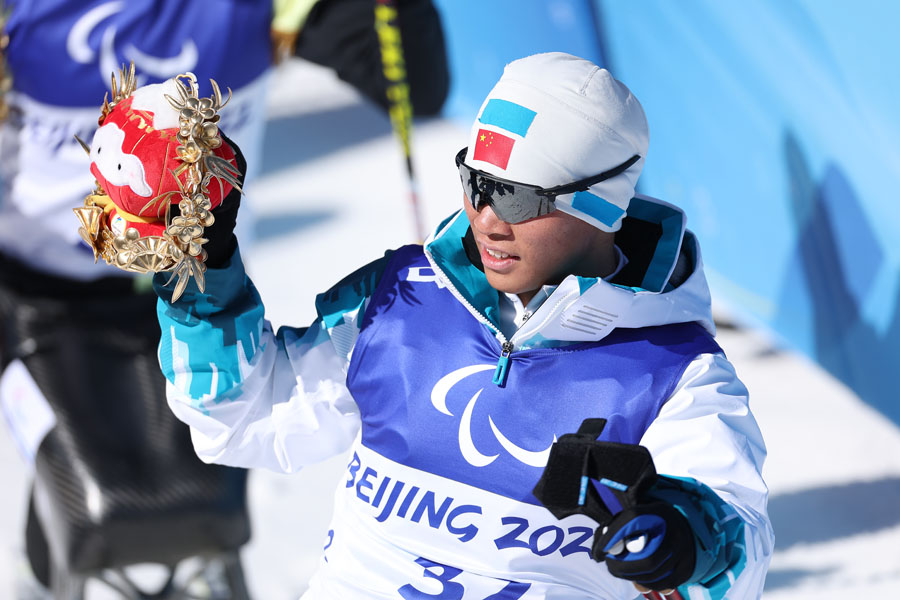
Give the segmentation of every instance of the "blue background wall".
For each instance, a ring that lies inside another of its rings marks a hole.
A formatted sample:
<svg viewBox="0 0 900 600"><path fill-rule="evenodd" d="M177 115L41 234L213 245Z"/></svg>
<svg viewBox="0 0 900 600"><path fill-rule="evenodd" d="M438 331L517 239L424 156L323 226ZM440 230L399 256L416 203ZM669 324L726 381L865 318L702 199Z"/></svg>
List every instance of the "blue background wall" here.
<svg viewBox="0 0 900 600"><path fill-rule="evenodd" d="M900 424L900 394L895 390L894 371L900 371L900 188L900 43L894 29L900 21L900 3L874 0L758 0L753 2L564 0L530 1L498 0L437 0L447 29L454 84L445 112L469 124L507 61L536 52L559 49L605 65L641 99L650 123L650 151L640 185L641 191L685 207L690 226L700 237L714 295L730 306L743 321L769 329L788 345L809 355L857 392L860 397Z"/></svg>

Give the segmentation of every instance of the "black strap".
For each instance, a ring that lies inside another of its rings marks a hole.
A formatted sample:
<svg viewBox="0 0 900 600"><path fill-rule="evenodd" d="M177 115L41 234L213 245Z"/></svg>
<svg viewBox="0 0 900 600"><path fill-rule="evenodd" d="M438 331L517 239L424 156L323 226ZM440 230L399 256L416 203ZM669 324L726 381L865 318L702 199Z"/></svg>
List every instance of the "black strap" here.
<svg viewBox="0 0 900 600"><path fill-rule="evenodd" d="M585 514L603 526L612 519L613 511L603 500L596 487L601 484L610 490L624 509L636 505L640 496L655 482L657 476L651 455L643 446L596 440L606 425L606 419L586 419L575 434L565 434L552 446L548 463L532 494L559 520L573 514Z"/></svg>

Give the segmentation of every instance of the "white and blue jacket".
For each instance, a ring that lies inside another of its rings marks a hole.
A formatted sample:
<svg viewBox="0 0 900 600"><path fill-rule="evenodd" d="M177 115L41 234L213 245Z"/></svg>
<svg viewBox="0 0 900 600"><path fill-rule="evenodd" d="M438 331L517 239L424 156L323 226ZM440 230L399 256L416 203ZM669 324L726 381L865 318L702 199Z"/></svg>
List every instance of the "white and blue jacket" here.
<svg viewBox="0 0 900 600"><path fill-rule="evenodd" d="M316 299L319 316L310 327L272 329L237 253L226 267L207 272L207 293L189 292L172 305L169 291L159 285L160 361L169 383L169 406L191 427L196 450L205 461L290 472L350 448L346 477L338 486L334 516L324 556L305 598L626 599L638 597L632 583L617 579L588 555L595 523L581 514L557 520L531 495L555 438L576 431L584 418L603 417L609 422L600 439L642 444L651 451L658 471L678 483L665 497L686 515L697 536L698 560L692 582L681 589L684 598L759 598L773 543L761 470L765 454L764 442L748 406L747 391L713 339L708 290L697 244L680 211L657 200L634 198L617 241L631 266L613 281L571 276L563 280L520 329L507 339L498 328L498 294L467 257L463 241L469 227L464 212L453 215L421 246L404 246L351 275Z"/></svg>

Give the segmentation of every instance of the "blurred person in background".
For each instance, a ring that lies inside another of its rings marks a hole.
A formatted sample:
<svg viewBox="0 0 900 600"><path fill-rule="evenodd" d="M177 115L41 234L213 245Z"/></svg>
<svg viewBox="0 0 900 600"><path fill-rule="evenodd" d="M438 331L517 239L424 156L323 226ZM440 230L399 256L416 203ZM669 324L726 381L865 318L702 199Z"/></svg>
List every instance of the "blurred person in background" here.
<svg viewBox="0 0 900 600"><path fill-rule="evenodd" d="M25 458L33 462L48 431L60 430L59 436L74 440L64 449L71 454L99 452L140 461L140 440L154 437L180 460L195 460L189 448L187 428L171 426L165 405L165 380L155 367L159 327L145 318L157 301L148 279L95 263L93 253L79 238L70 209L80 205L94 184L84 166L89 162L75 137L90 141L96 129L98 100L109 90L111 73L132 61L140 84L159 82L183 72L194 72L205 90L210 77L234 92L221 117L221 125L245 152L252 170L260 162L267 82L273 60L297 56L326 66L385 108L385 80L374 23L374 0L271 1L225 0L198 1L166 0L7 0L2 59L5 87L0 98L0 285L0 396L11 430ZM449 87L441 24L430 0L400 0L398 11L415 114L434 114L440 109ZM26 550L31 568L43 586L51 585L52 572L45 531L32 499L27 522ZM252 242L252 219L238 233L246 245ZM243 501L243 483L235 480L228 489ZM147 465L134 464L134 477Z"/></svg>
<svg viewBox="0 0 900 600"><path fill-rule="evenodd" d="M351 458L335 496L335 509L321 561L304 599L479 598L633 599L643 592L652 598L759 599L774 544L761 468L767 452L744 386L717 343L700 249L681 209L634 191L649 149L649 127L640 102L606 70L572 55L547 52L511 62L486 99L471 129L468 146L456 154L464 207L444 220L425 242L389 251L316 297L317 319L308 327L271 327L232 233L238 206L234 195L212 211L216 221L198 235L209 239L204 286L172 286L168 272L154 277L162 335L159 354L173 412L191 427L195 450L206 462L291 472L349 449ZM136 146L132 156L146 165L160 158ZM121 194L121 186L106 180L102 186L109 198Z"/></svg>

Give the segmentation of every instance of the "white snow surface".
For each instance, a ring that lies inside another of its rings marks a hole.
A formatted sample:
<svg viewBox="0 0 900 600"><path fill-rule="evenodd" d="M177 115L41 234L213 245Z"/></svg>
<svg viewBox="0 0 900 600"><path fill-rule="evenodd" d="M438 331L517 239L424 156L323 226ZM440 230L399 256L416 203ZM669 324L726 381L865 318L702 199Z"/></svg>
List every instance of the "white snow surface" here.
<svg viewBox="0 0 900 600"><path fill-rule="evenodd" d="M809 360L781 348L767 333L734 326L721 327L717 338L751 392L751 405L764 432L769 454L764 472L771 491L769 507L776 535L776 548L763 597L767 600L827 600L893 597L900 589L900 429ZM276 71L268 102L270 114L260 175L249 188L241 209L246 231L251 214L255 219L255 242L244 251L248 269L267 304L267 315L275 324L305 325L314 318L313 298L352 270L382 255L385 249L416 241L410 207L410 188L402 153L385 116L325 70L295 60ZM253 470L249 480L249 504L253 521L253 538L241 553L251 593L258 600L291 600L299 597L316 565L330 516L333 491L347 460L341 455L293 476ZM461 190L452 157L466 143L467 125L437 119L417 122L412 143L420 209L429 229L461 203ZM0 432L0 468L7 487L0 497L0 598L14 598L14 580L21 576L24 520L30 472L9 435ZM88 590L90 600L116 597L96 585ZM731 311L715 306L720 323L728 323Z"/></svg>

